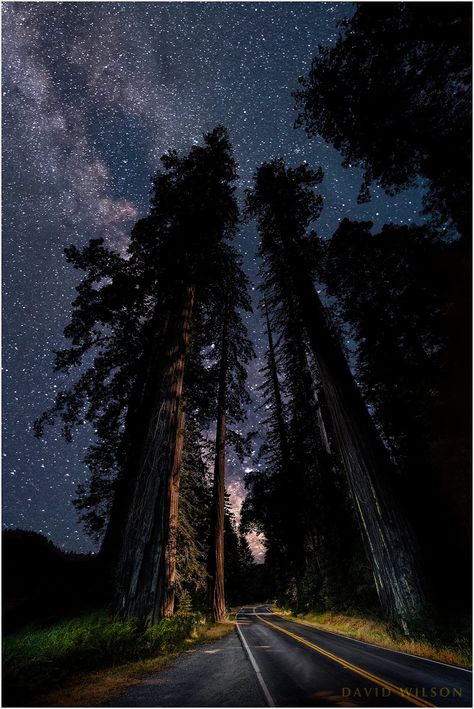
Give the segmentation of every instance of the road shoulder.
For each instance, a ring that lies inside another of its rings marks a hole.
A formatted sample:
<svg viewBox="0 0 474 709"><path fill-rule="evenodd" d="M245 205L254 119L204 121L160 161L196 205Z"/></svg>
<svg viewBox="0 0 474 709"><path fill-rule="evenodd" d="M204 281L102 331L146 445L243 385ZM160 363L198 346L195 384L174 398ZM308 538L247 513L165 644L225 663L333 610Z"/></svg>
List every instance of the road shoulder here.
<svg viewBox="0 0 474 709"><path fill-rule="evenodd" d="M435 646L426 641L416 640L390 634L382 621L363 617L326 613L319 614L320 621L315 620L315 614L296 616L286 610L279 608L271 612L282 619L363 644L412 657L442 664L467 671L472 671L471 643L466 641L465 637L460 637L457 645Z"/></svg>
<svg viewBox="0 0 474 709"><path fill-rule="evenodd" d="M236 632L234 632L215 642L199 645L189 649L160 672L152 674L104 706L125 707L252 707L266 706L263 696L254 671Z"/></svg>
<svg viewBox="0 0 474 709"><path fill-rule="evenodd" d="M151 675L162 671L175 661L184 653L195 648L205 647L235 632L235 622L228 621L223 623L199 625L196 633L185 641L183 648L174 652L162 652L155 656L127 662L113 666L74 675L63 682L56 688L35 698L35 703L27 706L58 707L98 707L113 703L112 699L122 694L130 688L138 684Z"/></svg>

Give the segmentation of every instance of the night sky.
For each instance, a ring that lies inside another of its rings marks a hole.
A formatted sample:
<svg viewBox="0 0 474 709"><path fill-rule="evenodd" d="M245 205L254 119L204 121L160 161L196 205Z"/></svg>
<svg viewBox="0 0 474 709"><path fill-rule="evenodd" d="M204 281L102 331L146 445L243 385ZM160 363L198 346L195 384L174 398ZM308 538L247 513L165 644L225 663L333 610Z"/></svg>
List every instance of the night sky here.
<svg viewBox="0 0 474 709"><path fill-rule="evenodd" d="M104 2L100 3L4 2L3 7L3 522L6 527L19 527L42 532L61 548L79 551L96 550L96 544L86 536L71 503L77 484L84 481L88 472L81 460L94 432L84 426L69 445L60 438L60 427L47 428L44 440L36 441L31 430L34 419L52 404L55 392L64 386L64 376L52 374L53 351L67 344L62 335L80 275L64 261L63 250L67 244L85 245L89 239L104 236L109 246L124 250L133 223L147 212L151 174L157 169L159 156L171 147L185 152L219 122L228 128L239 166L239 195L250 185L254 169L265 160L281 157L293 166L305 161L312 167L322 166L326 176L320 189L326 204L316 230L328 239L342 218L371 219L379 229L385 222L406 223L420 220L421 187L390 198L375 186L370 204L356 205L362 170L342 167L340 155L321 140L308 140L303 129L293 129L295 114L291 93L297 86L297 77L307 72L319 45L333 44L338 36L337 22L355 12L352 3L200 3ZM257 286L256 231L252 223L243 227L237 241L253 286ZM242 479L244 468L230 455L226 483L237 513L244 493ZM265 345L263 327L257 314L247 320L261 358ZM250 387L256 387L261 360L251 364ZM257 424L253 408L248 419L251 428Z"/></svg>

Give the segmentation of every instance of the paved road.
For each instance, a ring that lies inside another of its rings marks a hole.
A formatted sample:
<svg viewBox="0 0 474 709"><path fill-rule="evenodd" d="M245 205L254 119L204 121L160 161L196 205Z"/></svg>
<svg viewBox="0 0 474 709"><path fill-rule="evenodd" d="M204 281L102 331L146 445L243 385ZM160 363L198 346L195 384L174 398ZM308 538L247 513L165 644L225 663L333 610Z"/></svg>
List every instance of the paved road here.
<svg viewBox="0 0 474 709"><path fill-rule="evenodd" d="M266 606L242 608L237 615L237 632L212 643L203 644L190 649L163 671L150 676L141 683L132 687L108 705L118 707L256 707L269 706L292 707L395 707L416 706L471 707L472 673L459 668L385 649L287 620L275 614Z"/></svg>
<svg viewBox="0 0 474 709"><path fill-rule="evenodd" d="M118 698L111 701L107 706L120 707L260 707L267 706L255 672L236 632L231 634L215 642L202 644L191 648L162 671L150 676L141 683L130 688Z"/></svg>
<svg viewBox="0 0 474 709"><path fill-rule="evenodd" d="M272 613L268 606L255 607L242 608L237 617L238 628L259 672L258 676L267 696L267 703L285 707L314 706L427 706L472 707L472 672L440 663L389 650L290 621Z"/></svg>

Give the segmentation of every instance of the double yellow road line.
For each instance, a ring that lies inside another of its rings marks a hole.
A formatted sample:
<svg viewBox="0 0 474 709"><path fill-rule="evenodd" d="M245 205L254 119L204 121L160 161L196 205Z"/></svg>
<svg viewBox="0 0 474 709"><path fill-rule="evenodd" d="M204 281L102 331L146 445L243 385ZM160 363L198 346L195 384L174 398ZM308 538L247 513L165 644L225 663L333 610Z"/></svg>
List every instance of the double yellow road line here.
<svg viewBox="0 0 474 709"><path fill-rule="evenodd" d="M285 629L280 626L265 619L258 614L254 607L254 614L260 621L285 634L291 637L302 644L308 647L367 680L386 689L409 702L417 706L426 707L432 707L436 706L425 699L417 696L409 691L397 686L392 683L369 672L308 641L300 636Z"/></svg>

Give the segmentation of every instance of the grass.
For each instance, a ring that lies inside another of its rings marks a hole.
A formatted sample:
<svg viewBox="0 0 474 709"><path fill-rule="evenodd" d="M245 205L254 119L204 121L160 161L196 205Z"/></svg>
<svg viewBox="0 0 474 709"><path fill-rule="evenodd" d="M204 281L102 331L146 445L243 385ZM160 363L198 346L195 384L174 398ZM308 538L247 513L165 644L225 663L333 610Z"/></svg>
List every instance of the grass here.
<svg viewBox="0 0 474 709"><path fill-rule="evenodd" d="M106 613L95 613L60 623L45 629L30 627L19 633L5 638L3 646L3 706L84 706L98 704L135 681L146 674L160 669L175 656L198 641L216 639L234 628L233 623L225 623L218 626L207 625L195 614L178 615L163 619L146 631L141 631L135 622L115 619Z"/></svg>
<svg viewBox="0 0 474 709"><path fill-rule="evenodd" d="M368 617L347 615L329 612L300 614L296 616L284 609L278 608L276 612L296 622L305 623L319 628L378 645L385 648L392 649L415 655L466 668L471 668L472 660L470 639L466 635L457 634L449 643L407 638L401 635L394 635L381 620Z"/></svg>

